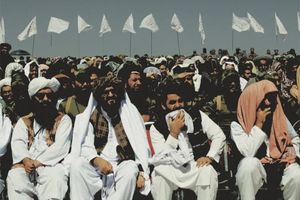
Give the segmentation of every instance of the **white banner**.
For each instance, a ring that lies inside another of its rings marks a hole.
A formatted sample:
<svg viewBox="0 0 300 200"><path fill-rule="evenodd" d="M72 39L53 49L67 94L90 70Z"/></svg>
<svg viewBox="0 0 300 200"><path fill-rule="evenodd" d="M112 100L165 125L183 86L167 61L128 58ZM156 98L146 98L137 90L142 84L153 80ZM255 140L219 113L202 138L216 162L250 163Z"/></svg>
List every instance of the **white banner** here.
<svg viewBox="0 0 300 200"><path fill-rule="evenodd" d="M236 16L233 12L232 25L232 29L233 29L239 32L248 31L250 28L250 24L248 20L249 19L244 17L240 17Z"/></svg>
<svg viewBox="0 0 300 200"><path fill-rule="evenodd" d="M78 15L78 33L85 32L83 31L88 31L92 29L92 26L86 22L83 18Z"/></svg>
<svg viewBox="0 0 300 200"><path fill-rule="evenodd" d="M203 25L201 13L199 13L199 31L202 39L202 43L203 45L206 37Z"/></svg>
<svg viewBox="0 0 300 200"><path fill-rule="evenodd" d="M132 12L125 22L123 27L122 32L125 32L136 33L135 29L134 31L134 25Z"/></svg>
<svg viewBox="0 0 300 200"><path fill-rule="evenodd" d="M153 32L157 32L159 29L158 25L157 25L155 20L152 14L150 14L146 16L142 21L139 27L141 28L145 28L151 30Z"/></svg>
<svg viewBox="0 0 300 200"><path fill-rule="evenodd" d="M47 32L53 32L58 34L62 33L62 32L67 30L69 27L70 22L69 24L69 22L62 19L57 18L55 17L51 17L49 23L48 27Z"/></svg>
<svg viewBox="0 0 300 200"><path fill-rule="evenodd" d="M276 34L277 35L281 35L285 38L282 38L285 40L288 34L287 30L286 29L283 24L275 12L275 20L276 28L275 26Z"/></svg>
<svg viewBox="0 0 300 200"><path fill-rule="evenodd" d="M250 25L254 32L257 32L264 33L264 29L257 21L253 16L248 13L247 14L248 18L250 23Z"/></svg>
<svg viewBox="0 0 300 200"><path fill-rule="evenodd" d="M180 33L184 31L184 29L181 24L176 14L174 12L174 14L171 21L171 28L177 32Z"/></svg>
<svg viewBox="0 0 300 200"><path fill-rule="evenodd" d="M29 38L34 35L37 34L37 27L36 20L36 16L35 16L26 27L23 31L23 32L19 34L17 38L18 38L18 40L22 41L27 39L28 38Z"/></svg>
<svg viewBox="0 0 300 200"><path fill-rule="evenodd" d="M0 43L4 43L5 41L5 30L4 19L5 18L1 17L0 22Z"/></svg>
<svg viewBox="0 0 300 200"><path fill-rule="evenodd" d="M104 14L102 20L101 24L99 34L100 32L100 36L101 38L104 34L112 31L110 26L107 20L105 15Z"/></svg>

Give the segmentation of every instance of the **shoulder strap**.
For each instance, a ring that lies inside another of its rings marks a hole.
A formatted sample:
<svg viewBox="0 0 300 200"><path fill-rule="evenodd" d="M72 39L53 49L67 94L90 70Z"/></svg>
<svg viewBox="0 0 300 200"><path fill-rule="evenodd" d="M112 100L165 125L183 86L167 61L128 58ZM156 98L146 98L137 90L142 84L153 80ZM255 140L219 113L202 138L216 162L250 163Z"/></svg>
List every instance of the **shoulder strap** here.
<svg viewBox="0 0 300 200"><path fill-rule="evenodd" d="M27 128L28 132L27 130L28 134L28 148L29 150L34 140L34 136L33 123L33 113L31 113L23 117L22 118L22 119Z"/></svg>
<svg viewBox="0 0 300 200"><path fill-rule="evenodd" d="M61 112L58 112L58 116L55 118L55 122L52 130L46 130L46 142L48 146L52 145L55 141L55 138L56 132L60 123L62 118L63 118L65 114Z"/></svg>

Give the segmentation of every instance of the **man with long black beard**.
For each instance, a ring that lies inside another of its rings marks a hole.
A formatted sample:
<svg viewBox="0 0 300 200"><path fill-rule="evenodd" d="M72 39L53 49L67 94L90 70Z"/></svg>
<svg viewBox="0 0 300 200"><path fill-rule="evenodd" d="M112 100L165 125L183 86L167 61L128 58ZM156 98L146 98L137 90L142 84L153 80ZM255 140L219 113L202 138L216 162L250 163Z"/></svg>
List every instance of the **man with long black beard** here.
<svg viewBox="0 0 300 200"><path fill-rule="evenodd" d="M115 200L131 200L137 186L145 196L149 193L149 186L150 182L148 174L148 158L150 153L147 142L145 129L142 118L134 105L130 101L124 90L124 86L122 82L115 77L104 77L99 80L99 84L96 88L85 111L77 116L74 125L74 137L71 155L78 153L71 166L70 176L71 198L73 200L94 199L94 195L101 189L102 199Z"/></svg>
<svg viewBox="0 0 300 200"><path fill-rule="evenodd" d="M129 62L124 64L123 68L119 71L118 76L124 83L125 85L125 89L132 103L135 105L142 116L145 122L150 120L149 111L149 103L146 101L147 97L143 84L143 73L141 67L141 66L136 65L133 63Z"/></svg>
<svg viewBox="0 0 300 200"><path fill-rule="evenodd" d="M161 83L160 90L161 115L150 128L151 138L155 153L152 159L154 166L154 174L152 177L152 186L151 190L154 200L171 200L172 196L172 192L178 188L191 189L196 193L197 199L212 200L216 199L218 184L218 176L215 168L219 159L225 143L225 136L220 127L216 124L205 114L201 111L197 109L186 110L186 105L183 98L185 87L175 82L171 77ZM209 145L209 139L211 142Z"/></svg>
<svg viewBox="0 0 300 200"><path fill-rule="evenodd" d="M33 107L32 113L19 119L14 129L11 143L13 160L13 164L12 168L9 172L7 180L9 199L34 199L34 195L39 199L63 199L68 188L67 183L68 177L65 172L65 168L61 163L68 153L70 148L71 140L72 122L68 116L58 112L55 107L56 103L55 93L58 89L60 85L56 79L47 79L43 77L33 79L29 84L28 91Z"/></svg>

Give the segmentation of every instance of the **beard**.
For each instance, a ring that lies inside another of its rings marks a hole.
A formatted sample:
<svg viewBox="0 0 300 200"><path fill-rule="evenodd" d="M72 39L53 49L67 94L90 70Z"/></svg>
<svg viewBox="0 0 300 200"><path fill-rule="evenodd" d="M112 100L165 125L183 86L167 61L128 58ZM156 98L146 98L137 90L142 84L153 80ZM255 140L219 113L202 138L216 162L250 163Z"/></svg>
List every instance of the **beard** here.
<svg viewBox="0 0 300 200"><path fill-rule="evenodd" d="M50 104L45 104L34 101L33 106L33 111L35 115L35 119L39 125L40 124L43 128L45 128L49 130L53 129L56 117L58 116L58 112L54 105Z"/></svg>
<svg viewBox="0 0 300 200"><path fill-rule="evenodd" d="M228 109L231 111L235 111L237 110L238 100L241 94L241 91L239 90L232 92L231 92L227 90L224 93L224 99Z"/></svg>
<svg viewBox="0 0 300 200"><path fill-rule="evenodd" d="M109 116L111 116L117 114L119 110L120 106L120 100L117 98L111 97L113 98L109 98L105 100L102 100L100 104L105 111L106 111Z"/></svg>
<svg viewBox="0 0 300 200"><path fill-rule="evenodd" d="M76 99L77 99L80 104L87 106L91 91L90 89L83 89L85 90L80 89L76 89L75 92Z"/></svg>

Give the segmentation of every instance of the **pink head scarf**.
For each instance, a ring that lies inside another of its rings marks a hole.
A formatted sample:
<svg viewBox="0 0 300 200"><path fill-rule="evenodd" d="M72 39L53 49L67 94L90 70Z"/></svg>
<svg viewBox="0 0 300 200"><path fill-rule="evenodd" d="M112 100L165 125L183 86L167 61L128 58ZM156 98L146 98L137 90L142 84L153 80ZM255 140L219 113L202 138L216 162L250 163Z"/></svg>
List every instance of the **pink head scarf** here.
<svg viewBox="0 0 300 200"><path fill-rule="evenodd" d="M237 113L237 117L240 124L246 133L249 134L254 125L255 126L257 109L267 93L272 92L278 91L275 85L271 81L264 80L254 83L244 89L239 99ZM295 162L295 154L290 152L290 147L292 147L291 140L287 132L286 122L286 118L278 96L277 97L277 105L273 114L273 121L269 138L269 146L270 156L272 161L278 160L282 162L292 163ZM263 161L270 160L270 158L261 160Z"/></svg>

